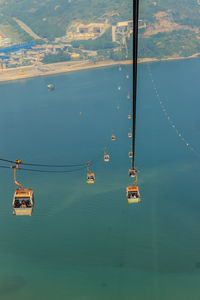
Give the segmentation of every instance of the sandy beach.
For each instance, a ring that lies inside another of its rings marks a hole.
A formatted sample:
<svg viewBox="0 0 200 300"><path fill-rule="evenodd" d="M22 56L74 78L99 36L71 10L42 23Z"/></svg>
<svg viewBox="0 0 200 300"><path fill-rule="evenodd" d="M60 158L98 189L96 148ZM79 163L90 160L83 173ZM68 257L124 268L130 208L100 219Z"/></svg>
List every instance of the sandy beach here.
<svg viewBox="0 0 200 300"><path fill-rule="evenodd" d="M24 79L33 77L44 76L63 73L67 72L78 71L88 69L99 68L117 65L126 65L134 63L132 60L120 61L107 60L94 63L88 60L86 61L62 62L58 63L48 64L44 64L40 63L36 65L25 66L21 67L15 68L4 69L0 71L0 82L16 80ZM151 58L139 58L137 63L157 62L162 61L166 61L179 60L196 58L200 56L200 53L195 53L194 55L187 57L177 57L175 56L161 59Z"/></svg>
<svg viewBox="0 0 200 300"><path fill-rule="evenodd" d="M160 59L154 58L140 58L138 59L138 63L156 62L165 61L180 60L191 59L196 58L200 56L200 53L196 53L190 56L186 57L184 57L174 56Z"/></svg>
<svg viewBox="0 0 200 300"><path fill-rule="evenodd" d="M94 63L89 61L69 62L65 62L50 64L40 64L16 68L12 68L6 69L0 71L0 82L15 80L17 80L34 77L51 75L54 74L58 74L62 73L75 71L88 69L105 67L109 66L118 65L123 65L132 64L132 60L123 61L119 61L107 60L106 61L102 61Z"/></svg>

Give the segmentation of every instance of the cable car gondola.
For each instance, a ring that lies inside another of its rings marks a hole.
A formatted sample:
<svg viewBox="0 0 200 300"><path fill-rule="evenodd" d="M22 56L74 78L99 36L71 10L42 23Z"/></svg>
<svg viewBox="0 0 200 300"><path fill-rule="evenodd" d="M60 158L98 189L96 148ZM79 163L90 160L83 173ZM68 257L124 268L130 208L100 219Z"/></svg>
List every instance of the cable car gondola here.
<svg viewBox="0 0 200 300"><path fill-rule="evenodd" d="M105 162L109 162L110 158L110 155L106 153L106 147L104 150L104 160Z"/></svg>
<svg viewBox="0 0 200 300"><path fill-rule="evenodd" d="M126 191L126 192L128 203L139 203L141 201L140 196L139 188L138 188L137 184L133 183L131 186L127 186Z"/></svg>
<svg viewBox="0 0 200 300"><path fill-rule="evenodd" d="M131 150L128 154L129 158L133 158L133 152Z"/></svg>
<svg viewBox="0 0 200 300"><path fill-rule="evenodd" d="M128 119L131 119L131 114L129 113L128 115Z"/></svg>
<svg viewBox="0 0 200 300"><path fill-rule="evenodd" d="M126 191L126 192L128 203L137 203L141 201L139 189L137 183L137 172L133 167L131 171L133 172L135 179L136 178L134 182L133 182L131 186L127 186Z"/></svg>
<svg viewBox="0 0 200 300"><path fill-rule="evenodd" d="M129 169L129 173L128 171L129 177L133 177L132 178L136 176L136 170L135 170L133 168Z"/></svg>
<svg viewBox="0 0 200 300"><path fill-rule="evenodd" d="M27 215L31 216L32 214L33 209L34 205L34 193L32 189L30 188L24 188L23 185L16 180L16 169L18 169L21 162L22 161L18 160L16 162L16 166L11 167L14 169L14 182L20 187L18 188L17 188L14 194L12 206L13 206L13 214L16 215Z"/></svg>
<svg viewBox="0 0 200 300"><path fill-rule="evenodd" d="M93 184L95 181L95 174L89 170L90 161L89 163L88 161L87 166L87 183L89 184Z"/></svg>
<svg viewBox="0 0 200 300"><path fill-rule="evenodd" d="M131 138L132 138L132 136L131 127L130 130L128 133L128 137Z"/></svg>
<svg viewBox="0 0 200 300"><path fill-rule="evenodd" d="M111 136L111 140L114 141L116 140L116 137L113 133Z"/></svg>

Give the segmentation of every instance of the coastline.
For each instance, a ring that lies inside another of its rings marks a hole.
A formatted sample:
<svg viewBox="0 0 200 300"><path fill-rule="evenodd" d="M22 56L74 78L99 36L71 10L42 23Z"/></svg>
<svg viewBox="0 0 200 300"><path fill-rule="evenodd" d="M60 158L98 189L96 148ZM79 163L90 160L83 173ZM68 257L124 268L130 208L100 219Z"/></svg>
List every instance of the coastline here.
<svg viewBox="0 0 200 300"><path fill-rule="evenodd" d="M156 62L166 61L179 60L183 60L196 58L200 56L200 53L198 52L190 56L186 57L175 56L158 59L156 58L138 58L138 63Z"/></svg>
<svg viewBox="0 0 200 300"><path fill-rule="evenodd" d="M63 62L56 63L50 64L40 64L20 67L1 70L0 73L0 82L4 82L8 81L19 80L35 77L45 76L49 75L65 73L70 72L90 69L99 68L117 65L128 65L133 63L133 61L131 60L121 61L105 60L107 61L101 61L94 63L89 61Z"/></svg>
<svg viewBox="0 0 200 300"><path fill-rule="evenodd" d="M101 61L94 63L90 61L61 62L50 64L41 64L20 67L0 70L0 82L12 81L26 79L28 78L44 76L58 74L70 72L90 69L106 67L117 65L129 65L133 63L133 60L118 61L108 60L104 60L106 61ZM153 58L139 58L137 63L158 62L165 61L180 60L191 59L199 57L200 53L196 53L188 57L180 57L176 56L159 59Z"/></svg>

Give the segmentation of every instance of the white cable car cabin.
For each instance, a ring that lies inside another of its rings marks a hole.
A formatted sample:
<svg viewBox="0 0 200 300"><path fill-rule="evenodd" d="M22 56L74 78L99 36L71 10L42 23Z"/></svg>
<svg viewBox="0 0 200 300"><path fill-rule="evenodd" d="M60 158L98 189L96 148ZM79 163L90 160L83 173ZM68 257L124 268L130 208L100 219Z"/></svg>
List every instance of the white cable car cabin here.
<svg viewBox="0 0 200 300"><path fill-rule="evenodd" d="M128 119L131 119L131 114L129 113L128 115Z"/></svg>
<svg viewBox="0 0 200 300"><path fill-rule="evenodd" d="M22 162L18 160L17 163L17 165L13 167L14 171L14 182L20 187L18 188L17 188L14 194L12 206L13 206L13 214L16 215L27 215L31 216L32 214L33 209L34 205L34 193L32 189L30 188L23 188L23 185L16 180L16 169L18 169L18 165Z"/></svg>

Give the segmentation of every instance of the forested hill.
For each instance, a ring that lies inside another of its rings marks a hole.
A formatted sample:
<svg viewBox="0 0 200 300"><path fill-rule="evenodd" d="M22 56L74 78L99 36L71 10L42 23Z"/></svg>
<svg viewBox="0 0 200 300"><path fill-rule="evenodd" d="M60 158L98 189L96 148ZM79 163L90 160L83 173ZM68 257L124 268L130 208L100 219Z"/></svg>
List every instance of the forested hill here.
<svg viewBox="0 0 200 300"><path fill-rule="evenodd" d="M33 30L38 35L52 40L58 37L65 35L67 26L73 21L81 21L85 22L96 21L101 21L103 16L105 13L111 16L113 13L117 13L112 16L112 22L132 19L132 0L30 0L0 0L0 23L12 23L12 18L14 17L21 20Z"/></svg>
<svg viewBox="0 0 200 300"><path fill-rule="evenodd" d="M140 49L139 53L140 57L148 57L161 58L173 56L178 57L189 56L200 52L200 0L148 0L140 0L140 18L147 27L140 30Z"/></svg>
<svg viewBox="0 0 200 300"><path fill-rule="evenodd" d="M173 16L174 21L185 25L198 26L200 26L200 1L198 0L144 0L140 0L140 18L147 20L149 22L153 22L155 19L155 14L159 11L166 11L170 12Z"/></svg>
<svg viewBox="0 0 200 300"><path fill-rule="evenodd" d="M69 25L73 22L79 22L85 24L93 22L98 23L102 23L107 22L113 26L116 22L130 20L132 19L133 9L132 0L0 0L0 31L5 33L10 37L13 42L33 40L35 35L26 32L19 22L24 22L35 34L44 39L45 37L49 41L53 41L59 37L66 36L66 31ZM200 0L140 0L140 19L143 26L140 30L140 57L154 57L161 58L171 56L189 56L200 51ZM111 39L111 33L109 38Z"/></svg>

